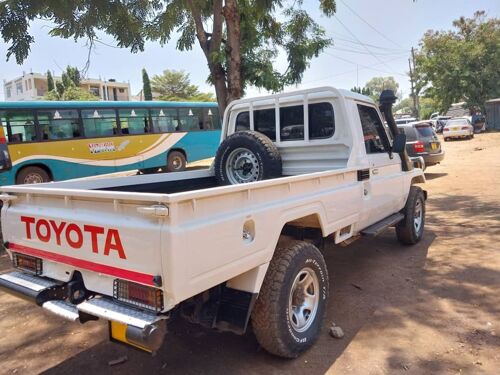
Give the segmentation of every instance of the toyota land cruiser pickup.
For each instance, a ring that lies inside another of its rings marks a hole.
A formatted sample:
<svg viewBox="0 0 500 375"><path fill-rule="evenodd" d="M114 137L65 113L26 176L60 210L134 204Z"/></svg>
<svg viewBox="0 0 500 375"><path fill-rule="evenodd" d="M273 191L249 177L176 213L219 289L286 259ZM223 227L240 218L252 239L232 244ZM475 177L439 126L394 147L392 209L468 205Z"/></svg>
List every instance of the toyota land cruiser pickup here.
<svg viewBox="0 0 500 375"><path fill-rule="evenodd" d="M374 236L389 227L395 227L397 237L403 245L415 244L423 237L426 193L414 184L425 182L422 170L413 166L405 151L405 136L399 133L392 117L393 92L383 92L378 107L369 97L328 87L233 101L224 113L222 138L215 162L210 169L163 174L76 180L25 186L1 187L3 240L15 270L0 276L1 290L28 300L63 318L82 323L99 318L108 321L111 340L151 352L157 351L164 340L168 322L174 315L223 331L243 333L250 323L261 346L271 353L288 358L296 357L311 346L320 333L329 291L328 271L316 240L328 237L336 244L346 244L363 235Z"/></svg>

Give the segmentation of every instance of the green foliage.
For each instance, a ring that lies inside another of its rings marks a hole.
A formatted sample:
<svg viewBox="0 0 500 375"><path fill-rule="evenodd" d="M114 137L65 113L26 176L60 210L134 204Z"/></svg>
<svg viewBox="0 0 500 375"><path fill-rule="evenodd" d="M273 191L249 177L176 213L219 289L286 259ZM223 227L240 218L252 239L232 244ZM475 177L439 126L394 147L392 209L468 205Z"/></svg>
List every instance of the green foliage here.
<svg viewBox="0 0 500 375"><path fill-rule="evenodd" d="M147 72L145 68L143 68L142 71L143 89L144 99L147 101L152 101L153 99L152 90L150 80Z"/></svg>
<svg viewBox="0 0 500 375"><path fill-rule="evenodd" d="M404 114L409 114L413 112L413 102L412 98L408 97L403 99L396 104L394 105L393 109L394 113L399 112L403 113Z"/></svg>
<svg viewBox="0 0 500 375"><path fill-rule="evenodd" d="M312 58L318 56L320 52L331 44L331 40L320 26L302 7L304 1L286 0L280 1L258 0L177 0L161 1L127 0L105 1L89 0L67 1L43 0L8 0L0 2L0 34L8 45L7 58L14 56L19 65L25 60L34 41L29 25L35 19L49 20L55 24L49 35L65 38L96 40L100 31L115 37L118 46L128 48L133 52L143 51L146 41L158 41L162 44L170 42L173 37L177 38L176 46L180 51L192 49L197 40L206 57L210 72L208 80L214 84L221 109L231 100L240 97L249 85L274 91L280 90L285 86L299 83ZM319 7L323 15L330 17L336 12L336 0L319 0ZM287 67L283 72L275 68L275 62L279 52L286 53Z"/></svg>
<svg viewBox="0 0 500 375"><path fill-rule="evenodd" d="M472 110L479 109L484 110L484 104L486 100L500 96L500 71L499 67L500 55L500 19L496 18L487 19L484 10L474 13L473 19L463 17L453 22L454 30L446 31L431 31L426 32L420 43L420 50L417 56L416 74L418 78L417 82L426 96L432 98L441 112L446 111L452 103L465 101L468 109Z"/></svg>
<svg viewBox="0 0 500 375"><path fill-rule="evenodd" d="M54 90L55 89L54 80L52 75L50 71L48 69L46 76L47 74L47 80L48 90L49 92Z"/></svg>
<svg viewBox="0 0 500 375"><path fill-rule="evenodd" d="M396 94L399 87L399 85L394 78L395 77L390 76L388 77L375 77L366 83L365 88L365 95L370 96L377 103L381 93L381 92L388 89L393 90Z"/></svg>
<svg viewBox="0 0 500 375"><path fill-rule="evenodd" d="M432 113L440 111L439 110L439 105L433 98L427 97L422 97L419 99L420 103L420 118L423 119L429 119Z"/></svg>
<svg viewBox="0 0 500 375"><path fill-rule="evenodd" d="M47 72L48 84L48 91L44 98L45 100L58 101L62 100L73 101L90 101L99 99L96 96L85 90L79 87L81 79L80 71L75 67L68 66L63 74L62 73L61 81L56 81L54 86L54 81L52 76L49 71ZM49 77L52 82L50 85ZM53 89L50 89L51 85Z"/></svg>
<svg viewBox="0 0 500 375"><path fill-rule="evenodd" d="M198 87L198 86L191 84L188 73L182 71L168 70L164 70L162 74L153 76L152 81L152 87L154 91L160 94L160 99L170 101L192 101L211 102L215 100L213 94L209 93L200 93Z"/></svg>

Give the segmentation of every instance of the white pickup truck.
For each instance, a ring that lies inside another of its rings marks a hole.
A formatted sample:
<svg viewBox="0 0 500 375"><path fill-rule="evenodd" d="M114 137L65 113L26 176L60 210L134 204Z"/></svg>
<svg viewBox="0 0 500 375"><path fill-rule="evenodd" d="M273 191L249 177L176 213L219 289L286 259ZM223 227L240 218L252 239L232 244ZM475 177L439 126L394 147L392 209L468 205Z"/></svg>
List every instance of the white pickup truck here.
<svg viewBox="0 0 500 375"><path fill-rule="evenodd" d="M311 346L321 331L329 289L328 273L322 254L314 244L328 236L336 243L348 243L362 235L373 236L394 225L398 239L406 246L418 242L423 236L426 194L416 183L426 182L422 170L414 167L405 152L405 136L397 132L391 108L395 98L391 91L382 93L380 109L369 97L329 87L313 89L231 102L225 113L222 140L214 165L210 169L163 174L67 181L27 186L0 187L3 204L1 215L4 244L16 270L0 276L0 289L28 300L64 318L83 323L100 318L109 321L110 339L151 352L157 351L163 342L168 320L180 316L209 327L243 334L250 323L259 342L270 353L289 358L296 357Z"/></svg>

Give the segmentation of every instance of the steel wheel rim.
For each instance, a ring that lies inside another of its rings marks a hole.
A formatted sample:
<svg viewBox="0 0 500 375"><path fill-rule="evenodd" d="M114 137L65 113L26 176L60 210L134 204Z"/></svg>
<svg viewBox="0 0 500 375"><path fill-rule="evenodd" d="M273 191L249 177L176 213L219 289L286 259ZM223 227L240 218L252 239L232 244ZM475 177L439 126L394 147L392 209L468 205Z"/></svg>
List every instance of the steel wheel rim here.
<svg viewBox="0 0 500 375"><path fill-rule="evenodd" d="M182 164L182 160L180 156L175 156L172 160L172 166L174 170L177 170L181 168L183 163Z"/></svg>
<svg viewBox="0 0 500 375"><path fill-rule="evenodd" d="M257 181L260 173L260 168L256 154L245 148L238 148L233 150L228 157L226 165L226 174L232 185L233 184L247 183L250 182Z"/></svg>
<svg viewBox="0 0 500 375"><path fill-rule="evenodd" d="M24 184L33 184L42 183L44 182L42 176L36 173L30 173L26 175L24 179Z"/></svg>
<svg viewBox="0 0 500 375"><path fill-rule="evenodd" d="M423 208L422 203L420 199L419 198L416 202L415 206L414 215L414 226L417 233L420 231L423 219Z"/></svg>
<svg viewBox="0 0 500 375"><path fill-rule="evenodd" d="M296 276L291 289L289 297L289 304L288 309L290 322L295 331L299 332L303 332L310 328L315 320L319 304L319 282L316 273L311 268L305 267Z"/></svg>

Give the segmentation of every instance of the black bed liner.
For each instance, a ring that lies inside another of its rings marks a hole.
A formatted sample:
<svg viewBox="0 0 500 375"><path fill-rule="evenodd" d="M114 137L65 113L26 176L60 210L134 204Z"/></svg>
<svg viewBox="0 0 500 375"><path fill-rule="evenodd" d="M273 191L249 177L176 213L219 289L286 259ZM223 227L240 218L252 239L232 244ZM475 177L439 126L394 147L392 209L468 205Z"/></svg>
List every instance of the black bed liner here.
<svg viewBox="0 0 500 375"><path fill-rule="evenodd" d="M202 178L188 179L182 180L158 182L133 185L118 186L98 189L95 190L112 191L140 192L142 193L153 193L170 194L216 187L217 183L214 177L204 177Z"/></svg>

